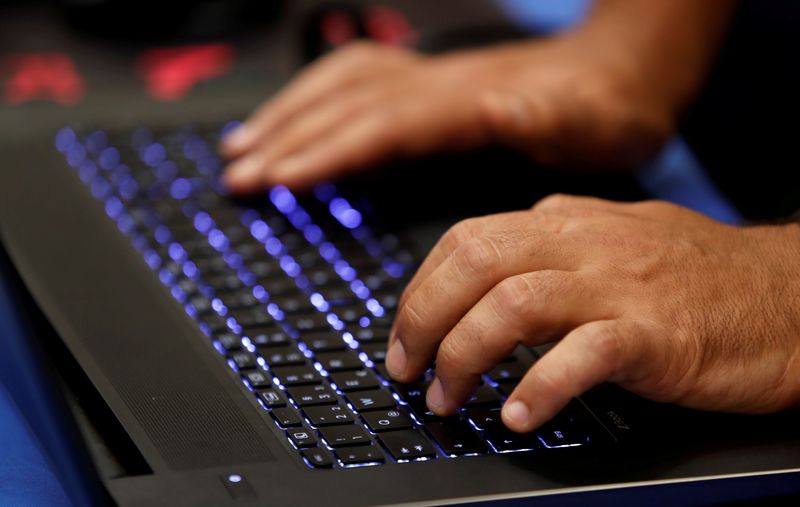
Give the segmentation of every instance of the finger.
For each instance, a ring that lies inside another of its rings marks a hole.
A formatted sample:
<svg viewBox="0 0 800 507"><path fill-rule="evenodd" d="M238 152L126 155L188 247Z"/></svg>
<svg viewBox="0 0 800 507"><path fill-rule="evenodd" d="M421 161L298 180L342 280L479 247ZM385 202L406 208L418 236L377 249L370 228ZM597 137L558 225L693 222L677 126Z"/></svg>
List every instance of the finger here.
<svg viewBox="0 0 800 507"><path fill-rule="evenodd" d="M398 307L402 306L406 301L408 297L436 268L460 246L471 239L504 223L507 224L516 217L527 219L526 212L510 212L479 217L463 220L448 229L445 233L437 242L418 269L401 296Z"/></svg>
<svg viewBox="0 0 800 507"><path fill-rule="evenodd" d="M224 139L221 146L223 153L227 156L234 157L248 151L272 129L293 115L333 92L353 83L384 68L389 61L399 57L400 51L389 55L383 50L372 44L359 43L347 46L330 54L301 72L297 78L275 98L265 103L241 126Z"/></svg>
<svg viewBox="0 0 800 507"><path fill-rule="evenodd" d="M540 426L558 413L572 398L605 381L620 382L628 374L628 370L643 358L648 357L648 336L644 328L635 324L616 320L593 321L578 327L534 364L504 404L502 412L503 421L509 429L519 432L528 432Z"/></svg>
<svg viewBox="0 0 800 507"><path fill-rule="evenodd" d="M409 134L399 125L395 124L396 114L394 108L389 107L372 111L368 114L353 121L328 138L316 144L308 150L293 155L276 163L272 170L262 173L267 185L281 184L296 189L307 188L321 181L336 178L345 173L366 168L390 157L400 149L402 138Z"/></svg>
<svg viewBox="0 0 800 507"><path fill-rule="evenodd" d="M236 193L247 193L260 190L264 187L265 178L264 173L275 169L275 165L281 160L303 150L313 150L314 144L320 142L330 136L331 131L349 121L353 121L353 116L367 108L369 104L374 103L384 90L368 88L339 98L335 97L322 106L301 114L289 122L287 126L276 131L273 140L264 142L259 148L231 163L224 174L224 182L229 189Z"/></svg>
<svg viewBox="0 0 800 507"><path fill-rule="evenodd" d="M490 136L497 142L531 155L540 162L549 163L556 161L555 146L563 131L563 112L559 108L559 99L550 95L521 93L510 89L486 92L481 98L481 117Z"/></svg>
<svg viewBox="0 0 800 507"><path fill-rule="evenodd" d="M309 149L317 142L328 138L334 130L368 112L375 106L380 107L391 93L391 86L383 83L360 88L356 90L336 93L328 100L292 118L262 141L260 147L268 164L282 159L297 152Z"/></svg>
<svg viewBox="0 0 800 507"><path fill-rule="evenodd" d="M472 239L454 251L409 297L404 305L398 309L394 330L394 341L388 348L386 365L393 377L401 381L410 381L420 375L430 363L440 340L490 289L506 278L526 272L542 270L575 270L579 264L581 248L576 248L571 239L557 236L546 230L516 227L510 227L506 232L502 230Z"/></svg>
<svg viewBox="0 0 800 507"><path fill-rule="evenodd" d="M451 415L467 401L478 384L481 376L510 354L520 342L530 346L542 344L562 336L581 324L595 320L609 318L612 314L607 301L596 296L578 274L564 271L537 271L508 278L497 285L472 308L447 335L439 346L436 358L436 379L428 393L428 405L438 415Z"/></svg>

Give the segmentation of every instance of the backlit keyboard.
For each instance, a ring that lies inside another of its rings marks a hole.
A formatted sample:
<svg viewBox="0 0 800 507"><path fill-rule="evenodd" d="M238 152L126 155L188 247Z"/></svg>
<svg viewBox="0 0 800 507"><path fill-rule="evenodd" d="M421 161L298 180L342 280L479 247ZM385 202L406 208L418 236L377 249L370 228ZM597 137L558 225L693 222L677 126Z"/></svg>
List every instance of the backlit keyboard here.
<svg viewBox="0 0 800 507"><path fill-rule="evenodd" d="M441 419L426 409L425 394L432 373L411 384L393 383L384 366L386 343L398 298L418 262L403 240L372 225L364 201L347 199L331 184L320 185L310 196L298 197L285 187L273 187L263 199L242 203L227 199L218 179L223 166L214 149L221 133L187 129L158 133L143 128L120 134L64 128L56 134L55 145L95 198L103 202L107 214L141 254L145 262L209 340L209 351L219 353L262 407L265 421L310 468L351 467L513 452L545 452L549 449L587 445L593 438L596 422L580 402L574 401L557 419L535 433L521 435L509 431L500 423L499 408L537 356L523 347L487 374L478 390L458 416Z"/></svg>

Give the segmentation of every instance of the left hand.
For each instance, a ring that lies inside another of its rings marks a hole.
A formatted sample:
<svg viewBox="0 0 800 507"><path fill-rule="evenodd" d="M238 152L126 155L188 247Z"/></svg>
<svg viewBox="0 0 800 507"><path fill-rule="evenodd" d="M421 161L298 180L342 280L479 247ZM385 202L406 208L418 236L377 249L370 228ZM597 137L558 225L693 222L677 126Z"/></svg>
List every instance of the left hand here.
<svg viewBox="0 0 800 507"><path fill-rule="evenodd" d="M530 346L562 340L533 365L503 407L504 423L514 431L528 432L554 416L571 398L607 380L648 398L700 409L754 413L774 411L799 403L800 394L800 229L797 225L741 228L730 227L674 205L656 202L624 204L589 198L553 196L542 201L531 210L467 220L453 227L432 251L404 293L391 336L386 364L394 379L410 382L423 373L435 358L436 377L427 394L428 407L440 415L451 415L468 399L482 375L522 343Z"/></svg>

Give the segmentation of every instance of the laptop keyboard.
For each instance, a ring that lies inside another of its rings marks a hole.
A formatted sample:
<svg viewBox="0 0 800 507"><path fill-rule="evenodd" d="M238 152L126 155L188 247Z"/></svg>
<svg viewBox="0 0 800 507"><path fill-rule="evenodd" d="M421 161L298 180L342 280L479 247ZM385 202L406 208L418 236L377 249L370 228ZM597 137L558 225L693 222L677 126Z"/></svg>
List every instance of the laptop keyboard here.
<svg viewBox="0 0 800 507"><path fill-rule="evenodd" d="M218 179L223 167L214 149L221 133L184 129L157 133L144 129L113 135L100 130L80 132L64 127L55 137L55 146L105 209L179 304L208 338L210 353L218 353L262 407L266 421L311 468L352 467L513 452L541 452L590 444L598 433L598 422L576 399L556 419L534 433L523 435L506 430L499 418L501 404L536 359L534 351L522 347L484 377L474 396L456 417L440 418L426 408L425 394L432 372L412 384L394 383L383 366L389 331L400 294L419 262L403 240L370 224L367 202L346 199L332 184L319 185L311 195L300 198L284 187L273 187L265 198L245 203L227 199Z"/></svg>

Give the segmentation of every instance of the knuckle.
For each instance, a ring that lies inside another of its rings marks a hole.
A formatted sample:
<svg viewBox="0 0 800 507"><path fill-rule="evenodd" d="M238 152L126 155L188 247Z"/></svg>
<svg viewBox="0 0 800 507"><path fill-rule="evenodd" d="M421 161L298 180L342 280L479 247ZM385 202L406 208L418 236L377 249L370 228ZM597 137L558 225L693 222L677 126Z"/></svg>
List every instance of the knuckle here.
<svg viewBox="0 0 800 507"><path fill-rule="evenodd" d="M398 318L398 327L403 329L399 332L403 336L416 336L419 332L423 330L425 321L424 317L417 309L415 301L412 300L407 302L401 309Z"/></svg>
<svg viewBox="0 0 800 507"><path fill-rule="evenodd" d="M554 211L563 209L569 207L569 205L577 199L576 197L567 195L568 194L555 193L545 197L536 203L531 209L535 211Z"/></svg>
<svg viewBox="0 0 800 507"><path fill-rule="evenodd" d="M462 341L451 339L446 339L440 344L436 359L437 373L441 368L445 371L461 371L466 370L469 363L467 360L469 356L467 349Z"/></svg>
<svg viewBox="0 0 800 507"><path fill-rule="evenodd" d="M512 318L519 319L525 317L532 311L531 302L533 294L532 288L524 276L515 276L506 279L499 283L492 292L496 306L503 312L512 316Z"/></svg>
<svg viewBox="0 0 800 507"><path fill-rule="evenodd" d="M605 364L614 372L619 365L624 354L624 350L621 335L605 322L597 322L595 323L587 324L580 336L583 340L586 347L594 353L601 363Z"/></svg>
<svg viewBox="0 0 800 507"><path fill-rule="evenodd" d="M476 219L466 219L468 220L463 220L450 227L443 237L443 240L454 246L457 246L463 243L472 237L472 232L474 229Z"/></svg>
<svg viewBox="0 0 800 507"><path fill-rule="evenodd" d="M502 262L502 256L499 248L495 240L489 237L484 236L470 239L457 249L454 257L454 261L458 270L465 276L473 276L476 274L495 270L498 265Z"/></svg>

